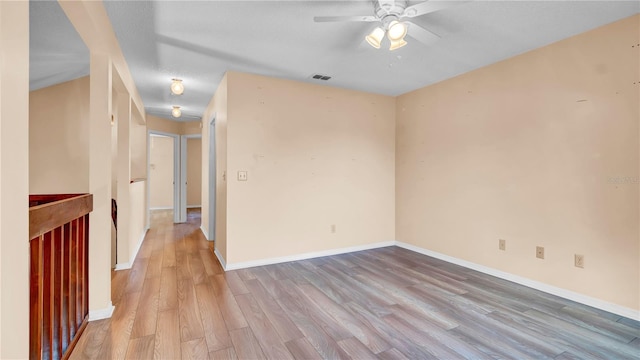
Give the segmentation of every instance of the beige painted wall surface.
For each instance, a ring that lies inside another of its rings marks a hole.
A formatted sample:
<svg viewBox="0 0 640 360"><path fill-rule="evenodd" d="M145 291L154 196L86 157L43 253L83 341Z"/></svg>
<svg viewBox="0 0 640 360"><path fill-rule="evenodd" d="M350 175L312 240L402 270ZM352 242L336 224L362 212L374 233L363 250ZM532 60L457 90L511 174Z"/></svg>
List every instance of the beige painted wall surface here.
<svg viewBox="0 0 640 360"><path fill-rule="evenodd" d="M107 14L102 2L84 1L66 1L59 4L91 52L90 108L89 115L89 136L90 140L89 155L91 164L101 164L89 167L89 191L94 194L94 208L91 219L91 230L89 252L89 275L92 280L90 284L89 314L91 319L94 315L99 317L107 311L111 310L110 291L111 270L107 254L110 252L108 234L110 223L110 208L111 198L109 181L111 170L108 154L104 151L109 148L109 142L104 135L109 133L109 118L111 110L111 72L112 66L116 69L133 101L137 112L145 119L144 107L129 70L118 44ZM15 28L8 33L15 37Z"/></svg>
<svg viewBox="0 0 640 360"><path fill-rule="evenodd" d="M75 80L34 91L29 94L29 171L30 175L29 184L30 193L85 193L89 191L89 77L84 77Z"/></svg>
<svg viewBox="0 0 640 360"><path fill-rule="evenodd" d="M130 264L133 264L133 259L131 258L137 249L147 229L146 218L146 181L137 181L129 185L130 194L130 210L129 229L128 256L127 258ZM127 260L123 258L123 262Z"/></svg>
<svg viewBox="0 0 640 360"><path fill-rule="evenodd" d="M147 115L146 118L147 130L153 130L168 133L174 134L178 134L178 135L182 133L182 127L180 122L166 119L151 115Z"/></svg>
<svg viewBox="0 0 640 360"><path fill-rule="evenodd" d="M200 134L201 132L200 121L185 121L171 120L151 115L147 115L147 126L149 130L153 130L168 133L180 135L185 135Z"/></svg>
<svg viewBox="0 0 640 360"><path fill-rule="evenodd" d="M226 179L227 163L227 106L228 74L225 73L214 95L203 114L202 127L202 201L201 226L207 236L210 230L209 191L216 191L215 230L215 250L224 260L227 256L226 244L227 208L227 183ZM215 183L209 179L209 170L210 122L215 116L216 176Z"/></svg>
<svg viewBox="0 0 640 360"><path fill-rule="evenodd" d="M202 140L199 138L188 138L187 141L187 206L201 206L202 181Z"/></svg>
<svg viewBox="0 0 640 360"><path fill-rule="evenodd" d="M201 134L202 131L201 126L201 122L199 121L185 121L181 123L180 130L182 135L188 135Z"/></svg>
<svg viewBox="0 0 640 360"><path fill-rule="evenodd" d="M228 77L228 156L227 260L228 264L364 245L393 240L395 235L394 222L394 149L395 143L394 98L390 97L241 73L229 72ZM237 171L248 171L248 181L237 181ZM336 225L336 232L332 233L331 226Z"/></svg>
<svg viewBox="0 0 640 360"><path fill-rule="evenodd" d="M29 4L25 1L0 1L0 199L0 359L25 359L29 357L29 277L28 212L29 154L29 66Z"/></svg>
<svg viewBox="0 0 640 360"><path fill-rule="evenodd" d="M174 157L173 153L174 141L172 137L156 136L150 136L149 166L150 208L173 208L173 201L174 191L173 187L174 171Z"/></svg>
<svg viewBox="0 0 640 360"><path fill-rule="evenodd" d="M117 92L112 88L112 114L113 118L111 128L111 142L112 164L112 169L111 176L112 180L111 185L112 186L111 190L112 198L118 200L117 186L118 178L118 124L123 120L119 119L118 108L118 103L119 101ZM115 258L114 254L111 256ZM128 121L129 119L125 120Z"/></svg>
<svg viewBox="0 0 640 360"><path fill-rule="evenodd" d="M132 179L147 178L147 128L144 119L138 110L133 105L133 101L131 101L131 115L132 119L130 125L130 139L131 165L130 174Z"/></svg>
<svg viewBox="0 0 640 360"><path fill-rule="evenodd" d="M640 16L635 16L522 55L398 97L396 107L397 130L396 153L397 239L424 248L583 294L632 309L640 309L638 201L639 133L639 86L632 83L639 78L639 52L631 46L639 42ZM585 269L575 268L573 262L575 253L585 255ZM544 246L546 259L535 259L535 246ZM506 251L498 251L498 239L506 239Z"/></svg>

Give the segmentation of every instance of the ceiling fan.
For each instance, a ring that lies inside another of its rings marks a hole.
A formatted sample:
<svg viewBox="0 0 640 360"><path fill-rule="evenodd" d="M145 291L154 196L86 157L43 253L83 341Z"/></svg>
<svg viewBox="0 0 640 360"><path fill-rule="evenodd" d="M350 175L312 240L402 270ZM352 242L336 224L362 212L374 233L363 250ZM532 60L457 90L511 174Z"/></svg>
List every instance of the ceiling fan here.
<svg viewBox="0 0 640 360"><path fill-rule="evenodd" d="M440 38L440 36L406 19L409 19L446 9L463 3L467 1L425 1L414 5L408 6L408 0L372 0L374 7L374 14L361 16L318 16L314 17L314 22L337 22L341 21L364 22L379 22L380 24L369 34L365 38L368 43L373 47L379 49L386 33L390 42L390 46L389 50L395 50L407 44L404 38L407 35L425 44L429 44Z"/></svg>

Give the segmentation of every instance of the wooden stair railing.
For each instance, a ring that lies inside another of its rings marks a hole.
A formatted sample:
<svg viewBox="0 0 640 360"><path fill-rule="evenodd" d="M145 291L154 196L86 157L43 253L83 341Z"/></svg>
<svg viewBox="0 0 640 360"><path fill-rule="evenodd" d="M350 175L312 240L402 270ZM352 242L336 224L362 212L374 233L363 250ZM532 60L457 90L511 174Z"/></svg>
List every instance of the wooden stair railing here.
<svg viewBox="0 0 640 360"><path fill-rule="evenodd" d="M67 359L85 327L88 319L88 259L89 215L93 207L93 199L91 194L58 194L54 195L29 195L30 279L30 359Z"/></svg>

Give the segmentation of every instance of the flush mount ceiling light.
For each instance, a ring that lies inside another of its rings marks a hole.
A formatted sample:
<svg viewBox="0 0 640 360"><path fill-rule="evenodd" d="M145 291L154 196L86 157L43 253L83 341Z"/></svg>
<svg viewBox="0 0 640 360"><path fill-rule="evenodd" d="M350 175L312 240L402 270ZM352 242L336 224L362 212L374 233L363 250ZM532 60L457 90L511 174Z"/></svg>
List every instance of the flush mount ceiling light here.
<svg viewBox="0 0 640 360"><path fill-rule="evenodd" d="M171 113L173 117L178 118L180 117L182 113L181 112L180 106L173 106Z"/></svg>
<svg viewBox="0 0 640 360"><path fill-rule="evenodd" d="M170 86L171 92L176 95L182 95L184 91L184 84L183 84L181 79L173 78Z"/></svg>

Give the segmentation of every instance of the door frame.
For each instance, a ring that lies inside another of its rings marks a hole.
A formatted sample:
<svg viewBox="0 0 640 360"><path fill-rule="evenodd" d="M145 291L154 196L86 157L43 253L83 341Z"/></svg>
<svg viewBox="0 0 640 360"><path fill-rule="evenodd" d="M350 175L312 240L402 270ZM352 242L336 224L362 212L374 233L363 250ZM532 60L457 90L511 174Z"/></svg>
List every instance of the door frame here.
<svg viewBox="0 0 640 360"><path fill-rule="evenodd" d="M216 176L217 172L216 165L216 133L215 124L218 113L214 113L208 124L209 128L209 147L208 151L209 157L209 182L208 186L209 190L209 217L208 236L208 240L213 241L215 240L216 226L216 202L217 180Z"/></svg>
<svg viewBox="0 0 640 360"><path fill-rule="evenodd" d="M188 152L187 147L187 143L188 139L201 139L203 135L199 134L189 134L187 135L181 135L180 138L180 183L180 190L179 218L180 222L186 222L187 220L187 161Z"/></svg>
<svg viewBox="0 0 640 360"><path fill-rule="evenodd" d="M181 148L180 136L181 135L154 130L147 130L147 170L148 178L150 175L150 166L151 136L154 135L169 137L173 138L173 201L174 223L178 223L186 221L186 214L185 216L185 220L181 221L180 220L181 189L180 190L181 178L180 164L181 160L180 152ZM146 196L147 220L147 224L150 224L151 215L150 214L151 209L150 206L150 181L147 181Z"/></svg>

